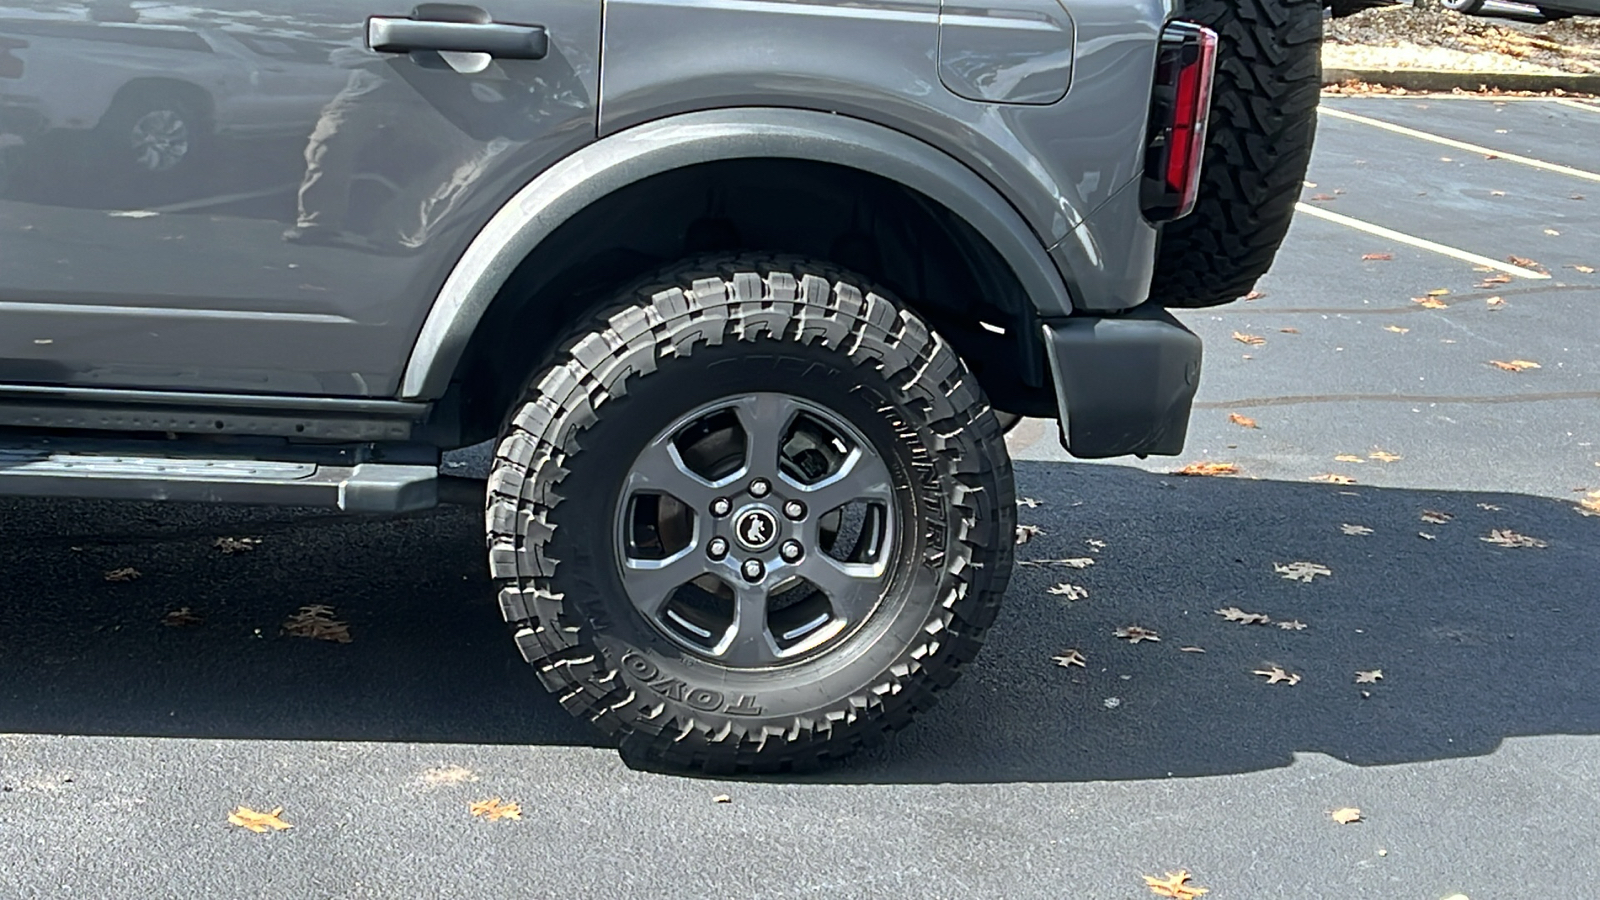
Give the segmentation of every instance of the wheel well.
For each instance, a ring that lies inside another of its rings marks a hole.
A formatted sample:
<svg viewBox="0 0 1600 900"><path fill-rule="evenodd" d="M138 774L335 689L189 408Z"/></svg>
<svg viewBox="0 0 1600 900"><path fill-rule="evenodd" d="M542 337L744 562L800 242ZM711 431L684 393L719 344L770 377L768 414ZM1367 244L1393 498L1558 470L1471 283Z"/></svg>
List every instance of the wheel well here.
<svg viewBox="0 0 1600 900"><path fill-rule="evenodd" d="M203 88L190 82L168 78L141 78L129 82L119 89L107 110L115 110L124 104L140 99L150 97L162 98L176 96L191 104L204 121L210 121L213 115L213 101L211 95Z"/></svg>
<svg viewBox="0 0 1600 900"><path fill-rule="evenodd" d="M760 158L726 160L685 167L644 179L599 200L556 230L518 265L489 306L464 353L442 406L459 414L460 442L468 445L494 436L532 369L577 321L616 300L619 292L659 268L691 255L772 252L819 258L855 272L916 310L959 350L997 408L1025 414L1050 414L1055 402L1046 384L1032 306L1019 280L990 243L941 204L883 176L838 165L801 160Z"/></svg>

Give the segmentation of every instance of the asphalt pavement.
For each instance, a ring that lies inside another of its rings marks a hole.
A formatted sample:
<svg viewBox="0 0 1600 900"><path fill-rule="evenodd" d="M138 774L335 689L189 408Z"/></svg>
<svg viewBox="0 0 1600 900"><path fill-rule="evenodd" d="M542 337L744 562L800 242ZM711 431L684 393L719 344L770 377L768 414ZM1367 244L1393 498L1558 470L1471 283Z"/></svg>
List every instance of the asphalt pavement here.
<svg viewBox="0 0 1600 900"><path fill-rule="evenodd" d="M1186 870L1217 899L1588 897L1600 873L1599 518L1581 515L1575 502L1600 487L1600 271L1600 234L1600 107L1576 101L1329 97L1303 202L1342 218L1301 217L1258 298L1181 316L1207 341L1206 370L1186 453L1175 459L1069 462L1047 422L1025 421L1012 435L1023 522L1037 526L984 655L938 707L887 747L806 778L725 781L636 771L544 694L505 636L484 570L480 513L459 507L383 522L301 511L0 500L0 897L949 897L1132 898L1151 896L1140 877ZM351 625L349 644L285 638L278 626L301 605L322 603ZM237 806L281 813L292 829L259 835L226 824ZM473 819L468 805L492 797L521 804L521 821ZM1194 461L1233 463L1237 476L1181 477L1171 471ZM1487 154L1382 128L1375 120L1492 151ZM1296 562L1324 567L1306 583L1275 570ZM185 606L205 622L166 628L162 617ZM1233 606L1272 624L1235 624L1214 613ZM1132 645L1113 633L1135 624L1161 637ZM1088 666L1062 669L1051 658L1077 648ZM482 468L482 452L453 459L459 473ZM1362 820L1338 825L1331 812L1359 807ZM1064 583L1087 590L1079 601L1049 591ZM140 577L108 583L104 573L126 566ZM1087 556L1086 569L1047 563Z"/></svg>

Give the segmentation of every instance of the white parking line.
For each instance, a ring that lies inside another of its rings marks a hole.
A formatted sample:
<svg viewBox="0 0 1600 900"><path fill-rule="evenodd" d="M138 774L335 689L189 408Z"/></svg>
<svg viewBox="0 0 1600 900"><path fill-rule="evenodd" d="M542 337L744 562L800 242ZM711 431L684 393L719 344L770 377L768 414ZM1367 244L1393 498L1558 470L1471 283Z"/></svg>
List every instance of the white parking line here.
<svg viewBox="0 0 1600 900"><path fill-rule="evenodd" d="M1553 102L1562 105L1595 113L1600 113L1600 105L1564 98L1554 98Z"/></svg>
<svg viewBox="0 0 1600 900"><path fill-rule="evenodd" d="M1371 223L1333 212L1299 201L1296 205L1297 212L1319 218L1393 241L1433 252L1476 265L1490 268L1519 277L1536 280L1549 279L1549 274L1503 262L1400 232Z"/></svg>
<svg viewBox="0 0 1600 900"><path fill-rule="evenodd" d="M1321 105L1320 112L1329 116L1368 125L1404 135L1465 151L1472 152L1548 171L1596 182L1600 182L1600 174L1505 152L1500 150L1456 140Z"/></svg>

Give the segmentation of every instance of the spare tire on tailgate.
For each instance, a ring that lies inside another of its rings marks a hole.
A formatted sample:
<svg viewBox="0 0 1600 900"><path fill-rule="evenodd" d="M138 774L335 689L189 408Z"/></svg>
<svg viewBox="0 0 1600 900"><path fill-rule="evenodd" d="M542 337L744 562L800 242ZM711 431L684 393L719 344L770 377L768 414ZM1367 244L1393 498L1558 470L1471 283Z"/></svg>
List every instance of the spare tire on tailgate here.
<svg viewBox="0 0 1600 900"><path fill-rule="evenodd" d="M1157 305L1178 308L1200 308L1231 302L1248 292L1268 269L1288 229L1311 154L1321 79L1320 52L1323 13L1320 0L1184 0L1178 17L1209 26L1220 39L1202 175L1197 203L1191 215L1164 225L1150 296Z"/></svg>

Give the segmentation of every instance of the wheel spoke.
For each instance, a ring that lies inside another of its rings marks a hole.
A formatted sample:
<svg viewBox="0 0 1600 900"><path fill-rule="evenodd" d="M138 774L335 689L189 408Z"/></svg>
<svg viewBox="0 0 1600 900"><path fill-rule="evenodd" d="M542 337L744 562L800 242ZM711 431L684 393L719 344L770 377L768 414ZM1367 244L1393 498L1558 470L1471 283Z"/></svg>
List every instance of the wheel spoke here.
<svg viewBox="0 0 1600 900"><path fill-rule="evenodd" d="M703 552L695 542L673 556L662 560L624 559L622 573L624 588L637 609L653 620L659 616L663 606L677 588L710 570Z"/></svg>
<svg viewBox="0 0 1600 900"><path fill-rule="evenodd" d="M886 571L882 564L854 563L842 563L818 552L808 559L801 567L801 574L822 590L828 597L835 615L852 625L861 621L873 610L880 598Z"/></svg>
<svg viewBox="0 0 1600 900"><path fill-rule="evenodd" d="M700 518L705 512L710 502L717 494L717 486L701 477L686 466L669 436L651 443L639 456L628 476L624 494L624 500L638 492L657 492L669 494L696 512L697 532Z"/></svg>
<svg viewBox="0 0 1600 900"><path fill-rule="evenodd" d="M889 469L877 454L868 447L853 448L837 472L814 485L805 486L789 484L800 492L798 496L818 515L854 501L874 501L889 502L894 494Z"/></svg>
<svg viewBox="0 0 1600 900"><path fill-rule="evenodd" d="M774 393L764 393L739 399L733 406L746 436L746 476L773 478L779 473L779 457L783 440L797 410L795 403L788 396Z"/></svg>
<svg viewBox="0 0 1600 900"><path fill-rule="evenodd" d="M741 666L756 666L770 664L778 660L780 652L770 632L767 621L768 592L761 585L741 585L736 588L735 618L717 655L726 663Z"/></svg>

